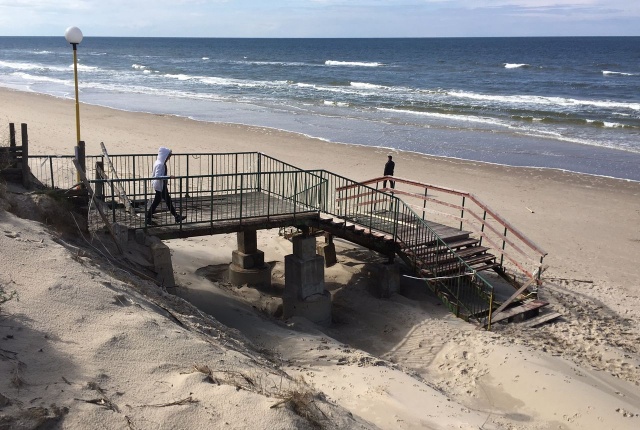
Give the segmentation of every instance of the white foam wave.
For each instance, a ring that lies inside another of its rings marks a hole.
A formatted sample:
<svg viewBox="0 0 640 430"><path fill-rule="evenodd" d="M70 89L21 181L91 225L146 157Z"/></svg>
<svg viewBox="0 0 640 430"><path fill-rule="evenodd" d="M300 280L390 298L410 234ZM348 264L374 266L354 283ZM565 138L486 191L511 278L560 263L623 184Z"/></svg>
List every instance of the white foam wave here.
<svg viewBox="0 0 640 430"><path fill-rule="evenodd" d="M497 125L509 128L511 127L510 125L495 119L486 117L472 116L463 115L447 114L432 112L416 111L399 109L385 108L377 108L377 110L385 112L407 114L430 117L434 118L451 120L485 124Z"/></svg>
<svg viewBox="0 0 640 430"><path fill-rule="evenodd" d="M202 60L208 60L211 58L209 57L202 57Z"/></svg>
<svg viewBox="0 0 640 430"><path fill-rule="evenodd" d="M78 70L79 70L86 72L90 72L97 71L100 69L97 67L93 66L89 66L81 64L78 64L77 66ZM68 66L72 69L73 69L73 65Z"/></svg>
<svg viewBox="0 0 640 430"><path fill-rule="evenodd" d="M46 66L41 64L29 63L14 62L8 61L0 61L0 67L8 68L9 69L25 71L38 70L45 71L43 70L58 71L62 71L67 72L68 68L52 66Z"/></svg>
<svg viewBox="0 0 640 430"><path fill-rule="evenodd" d="M512 104L516 105L521 104L568 107L577 106L588 106L612 109L619 108L640 111L640 103L630 103L611 101L589 100L585 100L557 97L517 95L507 96L491 95L460 91L453 91L448 94L454 97L483 101L488 101Z"/></svg>
<svg viewBox="0 0 640 430"><path fill-rule="evenodd" d="M131 67L134 69L139 70L143 70L147 69L147 66L138 64L133 64Z"/></svg>
<svg viewBox="0 0 640 430"><path fill-rule="evenodd" d="M234 64L247 65L245 64L262 66L263 65L271 66L272 65L276 66L291 67L295 67L306 66L304 67L314 66L314 64L301 62L290 62L268 61L252 61L248 60L246 61L231 61L230 64Z"/></svg>
<svg viewBox="0 0 640 430"><path fill-rule="evenodd" d="M620 76L635 76L635 74L631 73L620 72L603 70L602 72L605 76L609 75Z"/></svg>
<svg viewBox="0 0 640 430"><path fill-rule="evenodd" d="M42 51L33 51L32 53L36 55L43 55L52 54L55 52L51 51L44 50Z"/></svg>
<svg viewBox="0 0 640 430"><path fill-rule="evenodd" d="M345 102L338 102L334 101L324 100L323 104L326 106L331 106L348 107L349 105L349 103Z"/></svg>
<svg viewBox="0 0 640 430"><path fill-rule="evenodd" d="M352 82L351 81L350 86L355 88L370 89L388 89L388 87L380 85L368 83L358 82Z"/></svg>
<svg viewBox="0 0 640 430"><path fill-rule="evenodd" d="M331 66L336 66L359 67L379 67L384 65L378 62L354 62L346 61L326 60L324 65Z"/></svg>
<svg viewBox="0 0 640 430"><path fill-rule="evenodd" d="M599 124L603 127L608 128L625 128L624 124L613 122L605 122L594 120L586 120L587 123L592 124Z"/></svg>
<svg viewBox="0 0 640 430"><path fill-rule="evenodd" d="M69 85L74 82L71 80L65 80L44 76L32 75L28 73L22 72L15 72L10 75L13 76L18 77L30 82L45 82L65 85Z"/></svg>
<svg viewBox="0 0 640 430"><path fill-rule="evenodd" d="M190 75L182 74L165 74L164 76L168 78L171 78L176 79L182 81L190 80L192 79L196 79L196 77Z"/></svg>
<svg viewBox="0 0 640 430"><path fill-rule="evenodd" d="M523 68L530 67L530 65L525 63L506 63L505 62L504 67L508 69L519 68Z"/></svg>

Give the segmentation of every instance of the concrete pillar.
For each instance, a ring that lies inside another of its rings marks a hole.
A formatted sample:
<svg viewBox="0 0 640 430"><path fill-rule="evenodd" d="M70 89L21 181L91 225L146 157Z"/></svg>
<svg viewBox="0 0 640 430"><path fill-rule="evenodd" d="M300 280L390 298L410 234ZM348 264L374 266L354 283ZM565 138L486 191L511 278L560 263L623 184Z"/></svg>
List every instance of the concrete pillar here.
<svg viewBox="0 0 640 430"><path fill-rule="evenodd" d="M379 266L379 276L378 293L381 298L387 298L398 292L400 287L400 269L398 263L392 262L394 263L386 263Z"/></svg>
<svg viewBox="0 0 640 430"><path fill-rule="evenodd" d="M336 264L337 260L335 248L335 244L333 242L333 235L325 232L325 242L317 244L317 253L323 257L324 257L325 267L330 267Z"/></svg>
<svg viewBox="0 0 640 430"><path fill-rule="evenodd" d="M151 236L148 239L157 280L161 283L161 285L170 291L175 285L175 281L172 264L170 248L157 237Z"/></svg>
<svg viewBox="0 0 640 430"><path fill-rule="evenodd" d="M283 315L285 319L294 316L302 316L317 324L328 326L331 322L331 297L324 284L324 258L316 253L315 237L293 236L293 254L285 256L285 287L283 295Z"/></svg>
<svg viewBox="0 0 640 430"><path fill-rule="evenodd" d="M257 249L257 233L256 229L237 233L237 243L238 249L232 252L232 262L229 267L229 282L237 286L246 285L250 287L262 289L269 289L271 286L271 266L264 263L264 252Z"/></svg>

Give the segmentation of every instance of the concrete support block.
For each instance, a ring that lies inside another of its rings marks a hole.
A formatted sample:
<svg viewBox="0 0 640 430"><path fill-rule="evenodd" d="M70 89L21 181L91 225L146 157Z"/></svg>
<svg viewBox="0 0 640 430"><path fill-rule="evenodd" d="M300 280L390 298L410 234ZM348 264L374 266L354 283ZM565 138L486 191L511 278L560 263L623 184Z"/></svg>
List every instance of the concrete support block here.
<svg viewBox="0 0 640 430"><path fill-rule="evenodd" d="M127 226L117 223L112 223L112 230L116 240L122 248L126 248L129 240L129 229Z"/></svg>
<svg viewBox="0 0 640 430"><path fill-rule="evenodd" d="M379 274L378 293L381 298L386 298L390 297L398 292L400 287L400 269L398 263L389 263L380 265Z"/></svg>
<svg viewBox="0 0 640 430"><path fill-rule="evenodd" d="M151 252L154 266L154 271L157 273L156 278L164 288L171 288L175 287L175 281L172 264L171 255L169 247L156 237L150 237L149 239Z"/></svg>
<svg viewBox="0 0 640 430"><path fill-rule="evenodd" d="M331 313L331 297L329 291L325 290L322 294L318 294L308 297L304 300L294 299L283 299L283 318L286 319L296 316L303 317L321 326L329 326L332 320Z"/></svg>
<svg viewBox="0 0 640 430"><path fill-rule="evenodd" d="M321 243L317 245L317 253L324 258L325 267L331 267L337 263L337 258L335 248L335 246L333 242L329 243Z"/></svg>
<svg viewBox="0 0 640 430"><path fill-rule="evenodd" d="M294 298L299 300L303 300L310 296L323 293L325 289L324 280L324 259L320 256L314 254L313 258L305 260L300 259L295 254L285 256L285 286L283 296L289 298Z"/></svg>
<svg viewBox="0 0 640 430"><path fill-rule="evenodd" d="M320 325L327 326L331 324L331 294L325 289L324 280L324 258L316 253L315 237L298 236L293 238L293 254L285 256L285 286L283 296L283 318L289 318L295 316L300 316Z"/></svg>
<svg viewBox="0 0 640 430"><path fill-rule="evenodd" d="M269 290L271 287L271 266L267 264L261 265L263 266L246 269L232 263L229 265L228 274L229 282L234 285L239 286L247 285L247 286L263 290Z"/></svg>
<svg viewBox="0 0 640 430"><path fill-rule="evenodd" d="M232 252L232 262L228 268L229 282L237 286L246 285L250 287L266 290L270 289L271 285L271 266L264 263L264 252L257 249L257 234L254 229L249 231L237 233L237 239L238 249Z"/></svg>
<svg viewBox="0 0 640 430"><path fill-rule="evenodd" d="M246 231L237 233L237 246L238 251L246 254L250 254L254 253L258 251L257 246L257 230L250 230Z"/></svg>
<svg viewBox="0 0 640 430"><path fill-rule="evenodd" d="M308 237L302 236L294 236L292 240L293 244L293 254L297 257L302 260L313 259L316 255L316 239L312 236Z"/></svg>
<svg viewBox="0 0 640 430"><path fill-rule="evenodd" d="M257 250L256 252L249 254L244 253L238 250L234 250L232 253L232 263L241 268L245 269L260 268L264 266L264 252Z"/></svg>

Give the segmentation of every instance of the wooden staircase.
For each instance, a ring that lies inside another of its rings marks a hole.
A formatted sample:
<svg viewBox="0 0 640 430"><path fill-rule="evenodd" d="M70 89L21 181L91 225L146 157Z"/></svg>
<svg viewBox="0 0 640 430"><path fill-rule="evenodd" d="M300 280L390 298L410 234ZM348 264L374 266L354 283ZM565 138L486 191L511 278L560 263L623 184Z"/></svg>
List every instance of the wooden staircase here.
<svg viewBox="0 0 640 430"><path fill-rule="evenodd" d="M470 232L460 231L458 236L444 240L448 247L446 247L434 242L420 246L419 248L413 250L406 248L402 251L411 255L416 260L416 268L422 276L429 277L433 277L446 276L457 270L459 266L459 259L461 259L472 269L476 272L478 272L499 267L495 256L489 252L490 248L480 245L480 239L470 238Z"/></svg>

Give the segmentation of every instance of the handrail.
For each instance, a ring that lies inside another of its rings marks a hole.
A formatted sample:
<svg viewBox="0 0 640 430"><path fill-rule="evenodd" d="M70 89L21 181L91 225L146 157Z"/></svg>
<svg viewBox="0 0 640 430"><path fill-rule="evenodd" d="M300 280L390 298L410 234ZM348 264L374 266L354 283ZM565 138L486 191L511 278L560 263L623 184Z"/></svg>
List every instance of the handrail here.
<svg viewBox="0 0 640 430"><path fill-rule="evenodd" d="M363 227L375 236L381 233L394 239L395 251L456 314L480 320L489 317L493 301L493 286L460 257L427 223L425 216L427 202L443 205L460 213L454 216L462 223L481 222L480 236L492 241L486 233L498 233L495 226L484 229L488 216L514 235L510 238L502 237L502 254L510 258L504 249L506 244L521 252L513 239L518 239L543 257L546 253L478 198L469 193L395 177L385 176L362 182L357 182L325 170L304 170L259 152L230 153L174 154L169 165L170 172L174 177L170 189L173 197L190 216L184 223L213 223L222 220L245 220L253 217L294 216L300 213L323 213L344 220L343 229L355 225ZM111 205L111 217L126 216L126 211L116 211L115 206L123 206L122 196L126 195L138 209L138 215L132 214L131 224L139 228L147 228L145 217L140 215L153 191L150 186L152 165L157 156L153 154L110 155L120 178L105 179L95 175L95 162L105 160L102 156L87 157L87 174L98 178L92 180L102 191L101 199ZM64 176L54 177L54 166L63 167L74 157L36 156L30 161L41 168L36 175L51 179L52 186L65 184L67 172L63 171ZM403 184L425 188L425 196L403 190L372 187L368 185L387 179L395 181L395 186ZM444 202L426 194L427 188L462 197L462 204ZM413 209L411 203L400 200L399 195L420 199L424 202L422 217ZM481 208L485 215L479 216L464 204L466 200ZM197 213L197 205L208 202L207 213ZM240 211L231 203L216 203L235 198L240 204ZM438 276L444 268L449 271L448 276ZM121 185L125 193L116 192L117 185ZM465 219L465 211L474 215ZM515 262L518 268L526 271L521 265Z"/></svg>
<svg viewBox="0 0 640 430"><path fill-rule="evenodd" d="M465 225L479 236L481 244L483 239L490 243L499 257L499 261L501 273L506 277L506 269L503 264L505 259L515 266L514 274L519 274L527 278L537 278L537 284L540 285L541 270L544 258L547 252L526 236L512 224L487 205L476 195L459 190L391 176L381 176L361 182L365 184L377 184L381 181L395 181L395 187L382 189L382 191L404 196L423 202L422 212L424 217L427 211L427 203L444 208L440 216L448 217L453 216L459 221L459 229L462 230ZM441 192L462 199L461 205L443 196L434 197L433 191ZM401 186L404 184L422 189L425 193L417 193ZM492 241L491 237L502 243L501 247ZM456 215L451 215L451 210L461 211ZM479 229L474 220L480 224ZM511 250L516 252L520 255L515 255ZM522 255L527 261L522 261ZM533 266L533 270L526 268ZM470 217L464 217L467 213ZM448 213L445 208L449 208Z"/></svg>
<svg viewBox="0 0 640 430"><path fill-rule="evenodd" d="M377 183L386 180L392 180L397 182L429 189L436 190L452 194L469 198L475 202L479 206L485 210L497 221L502 225L514 233L518 238L524 242L533 250L542 256L549 255L546 251L522 233L512 224L492 209L478 197L471 193L454 189L420 182L392 176L383 176L360 182L363 184ZM421 196L414 194L415 198L421 198Z"/></svg>
<svg viewBox="0 0 640 430"><path fill-rule="evenodd" d="M461 310L465 310L466 317L475 318L482 323L486 321L493 297L493 287L480 275L451 249L447 243L405 202L390 193L386 193L369 186L327 171L312 171L320 173L330 184L327 199L332 203L322 210L326 213L356 223L369 229L392 235L397 244L403 244L404 250L398 249L398 253L419 275L422 271L421 267L437 264L441 254L453 259L448 264L451 271L448 276L442 277L427 274L425 282L450 308L457 316L461 316ZM419 257L419 248L427 243L436 244L440 252L427 256ZM377 212L382 202L383 207L390 209L385 212ZM384 219L392 222L385 223ZM401 226L412 228L399 228ZM377 194L376 198L370 197Z"/></svg>

